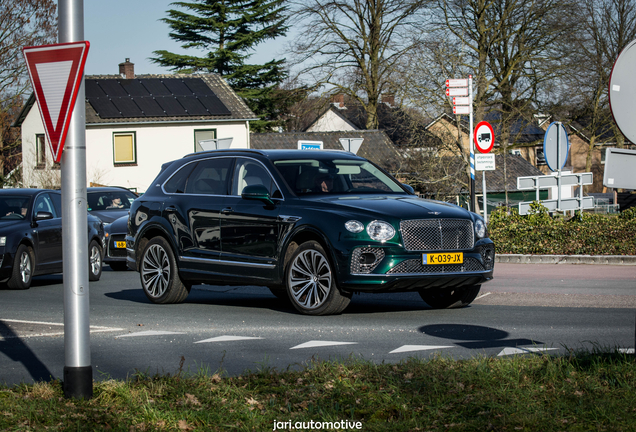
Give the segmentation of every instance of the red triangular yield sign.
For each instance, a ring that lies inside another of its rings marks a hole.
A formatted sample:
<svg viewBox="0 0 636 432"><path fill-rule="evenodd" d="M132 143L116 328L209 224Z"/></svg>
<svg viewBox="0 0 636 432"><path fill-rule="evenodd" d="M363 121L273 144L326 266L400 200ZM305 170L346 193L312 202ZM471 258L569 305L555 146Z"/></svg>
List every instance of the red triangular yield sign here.
<svg viewBox="0 0 636 432"><path fill-rule="evenodd" d="M47 138L55 162L60 162L61 156L77 94L82 80L84 67L90 44L86 41L76 42L22 48L27 65L31 81L39 107Z"/></svg>

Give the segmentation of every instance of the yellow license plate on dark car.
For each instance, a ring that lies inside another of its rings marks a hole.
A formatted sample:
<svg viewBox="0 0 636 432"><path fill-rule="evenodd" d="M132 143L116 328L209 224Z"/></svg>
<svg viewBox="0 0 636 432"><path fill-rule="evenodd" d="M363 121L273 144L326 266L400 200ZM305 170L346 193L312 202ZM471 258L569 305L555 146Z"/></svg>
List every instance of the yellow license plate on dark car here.
<svg viewBox="0 0 636 432"><path fill-rule="evenodd" d="M126 242L124 241L116 241L115 243L115 247L118 248L126 248Z"/></svg>
<svg viewBox="0 0 636 432"><path fill-rule="evenodd" d="M463 264L463 253L433 253L431 254L423 254L422 258L424 265L449 264Z"/></svg>

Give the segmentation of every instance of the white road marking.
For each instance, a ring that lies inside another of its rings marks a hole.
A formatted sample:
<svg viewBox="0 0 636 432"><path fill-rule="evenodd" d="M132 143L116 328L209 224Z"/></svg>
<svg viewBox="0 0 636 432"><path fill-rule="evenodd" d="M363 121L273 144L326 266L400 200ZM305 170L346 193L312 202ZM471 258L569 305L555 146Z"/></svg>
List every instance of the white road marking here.
<svg viewBox="0 0 636 432"><path fill-rule="evenodd" d="M238 341L243 340L247 340L264 339L261 337L252 337L236 336L222 335L224 336L220 336L207 339L195 342L193 343L202 343L217 342Z"/></svg>
<svg viewBox="0 0 636 432"><path fill-rule="evenodd" d="M145 331L116 336L116 338L133 337L155 336L164 335L176 335L187 334L184 332L180 332L160 331L156 331L152 330L154 331Z"/></svg>
<svg viewBox="0 0 636 432"><path fill-rule="evenodd" d="M506 347L497 355L500 356L512 355L521 354L526 354L530 353L543 352L552 350L556 350L559 348L538 348L534 347L526 348L520 348Z"/></svg>
<svg viewBox="0 0 636 432"><path fill-rule="evenodd" d="M452 348L455 346L438 346L418 345L404 345L388 353L399 353L417 351L430 350L434 350L448 348Z"/></svg>
<svg viewBox="0 0 636 432"><path fill-rule="evenodd" d="M311 348L318 347L335 346L340 345L357 344L357 342L347 342L329 341L325 341L313 340L290 348L290 350L293 349Z"/></svg>
<svg viewBox="0 0 636 432"><path fill-rule="evenodd" d="M46 332L27 334L23 334L12 336L0 336L0 340L6 339L17 338L26 338L48 336L64 336L64 331L54 331L52 332ZM0 322L13 323L25 324L42 325L54 326L59 327L64 327L64 323L59 323L35 321L28 320L6 319L0 319ZM101 326L90 326L89 328L91 333L103 332L122 331L122 328L116 328Z"/></svg>
<svg viewBox="0 0 636 432"><path fill-rule="evenodd" d="M475 301L487 296L493 293L490 292L487 292L483 294L484 295L478 296L475 300Z"/></svg>

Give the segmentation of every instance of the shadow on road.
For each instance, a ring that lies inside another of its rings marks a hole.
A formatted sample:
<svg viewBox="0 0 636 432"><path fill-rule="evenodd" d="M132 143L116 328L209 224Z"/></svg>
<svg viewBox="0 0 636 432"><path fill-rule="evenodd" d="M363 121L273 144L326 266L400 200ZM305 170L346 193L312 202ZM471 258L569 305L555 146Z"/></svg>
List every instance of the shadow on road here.
<svg viewBox="0 0 636 432"><path fill-rule="evenodd" d="M506 339L510 334L505 331L489 327L470 325L448 324L436 324L424 326L419 328L421 332L427 335L441 338L455 340L454 344L470 349L494 348L505 347L512 347L532 345L542 345L543 342L526 339Z"/></svg>
<svg viewBox="0 0 636 432"><path fill-rule="evenodd" d="M0 342L0 352L4 354L13 361L22 363L32 377L34 381L47 381L52 379L52 374L48 369L15 332L4 322L0 319L0 334L3 338Z"/></svg>

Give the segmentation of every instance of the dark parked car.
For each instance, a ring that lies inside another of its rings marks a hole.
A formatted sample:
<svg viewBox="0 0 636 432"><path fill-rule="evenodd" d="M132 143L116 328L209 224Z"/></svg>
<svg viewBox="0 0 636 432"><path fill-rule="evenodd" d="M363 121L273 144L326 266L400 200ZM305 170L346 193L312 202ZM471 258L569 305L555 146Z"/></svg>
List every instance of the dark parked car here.
<svg viewBox="0 0 636 432"><path fill-rule="evenodd" d="M104 263L109 264L113 270L118 271L127 270L126 263L125 238L129 211L132 203L139 195L123 187L89 187L87 190L87 196L89 213L99 217L104 223L105 237L104 246Z"/></svg>
<svg viewBox="0 0 636 432"><path fill-rule="evenodd" d="M59 273L63 270L62 251L63 253L62 241L61 196L59 191L36 189L1 189L0 194L0 248L1 252L0 271L0 282L12 289L29 289L33 276L47 274ZM88 254L89 280L95 281L100 279L102 268L103 223L97 218L88 214Z"/></svg>
<svg viewBox="0 0 636 432"><path fill-rule="evenodd" d="M123 216L128 216L131 204L139 195L123 187L89 187L87 191L88 209L89 213L100 218L105 223L110 223Z"/></svg>
<svg viewBox="0 0 636 432"><path fill-rule="evenodd" d="M154 303L174 303L184 301L194 283L266 285L276 296L288 298L299 312L312 315L336 314L344 310L354 292L384 292L417 291L432 308L465 307L477 297L481 284L493 278L495 250L481 217L452 204L421 199L380 168L363 158L340 151L271 150L224 150L193 154L165 164L147 192L133 203L128 223L127 248L128 266L140 272L142 287L148 298Z"/></svg>

